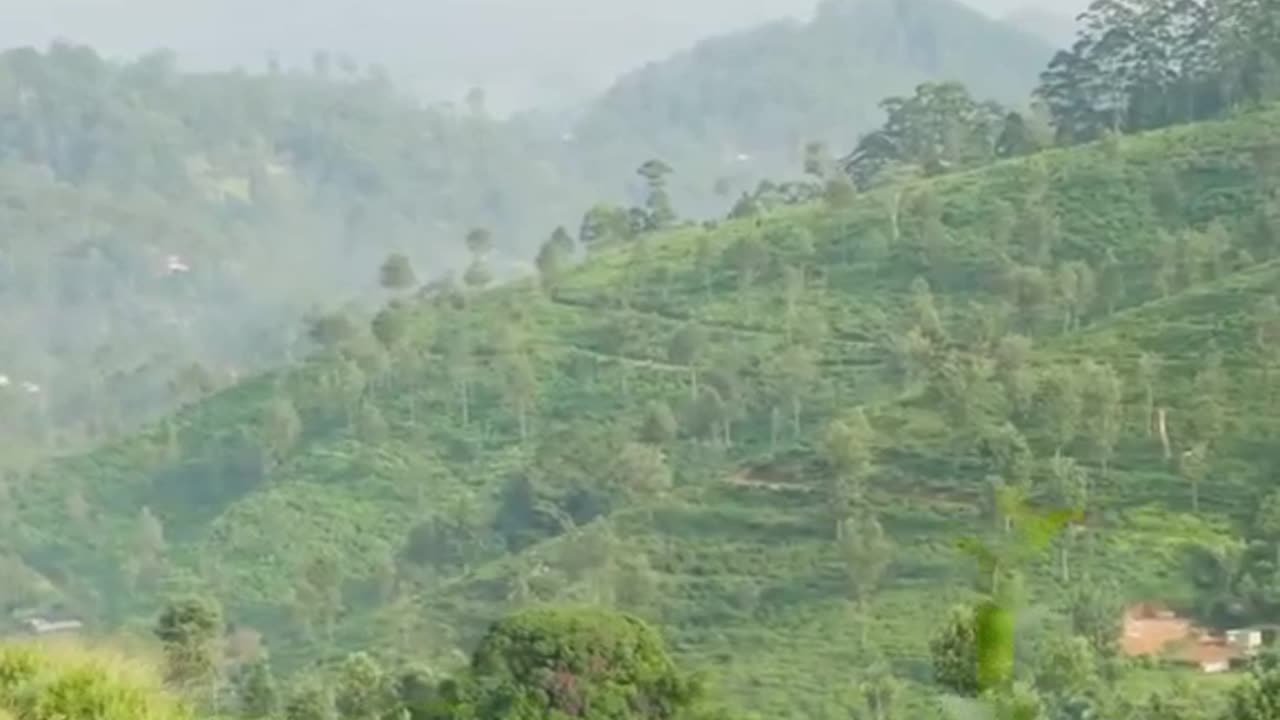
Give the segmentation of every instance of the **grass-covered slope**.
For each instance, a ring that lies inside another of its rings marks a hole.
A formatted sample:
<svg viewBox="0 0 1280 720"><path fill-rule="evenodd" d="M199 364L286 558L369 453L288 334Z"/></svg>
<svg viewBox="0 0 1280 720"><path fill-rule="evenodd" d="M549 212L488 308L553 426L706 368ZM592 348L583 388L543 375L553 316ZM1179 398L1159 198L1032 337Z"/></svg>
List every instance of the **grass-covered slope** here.
<svg viewBox="0 0 1280 720"><path fill-rule="evenodd" d="M572 599L622 604L662 624L683 659L707 669L745 705L776 715L813 718L852 702L844 691L878 659L911 682L929 682L928 640L948 606L968 595L974 572L953 541L999 527L991 508L992 475L1046 504L1084 503L1088 519L1068 551L1068 577L1123 581L1123 594L1216 611L1185 570L1188 544L1223 551L1254 534L1253 515L1272 478L1276 417L1268 398L1276 333L1266 306L1280 274L1274 193L1280 172L1266 151L1280 117L1275 110L1011 162L864 196L845 207L806 207L706 228L682 228L600 251L544 291L530 283L394 306L376 323L382 343L356 337L293 370L245 382L123 443L12 480L0 517L0 545L33 579L2 590L10 608L63 602L98 625L146 621L162 598L181 589L215 594L235 621L264 631L283 662L299 663L351 645L451 664L502 611L537 600ZM851 600L862 565L833 539L833 470L823 428L860 408L870 427L871 466L858 479L895 549L862 614ZM1029 576L1035 605L1060 610L1068 588L1060 557L1045 558ZM1110 368L1119 400L1104 408L1097 389ZM1171 445L1168 460L1150 419L1162 408ZM1087 482L1074 484L1056 456L1075 459ZM1267 597L1254 592L1250 612L1270 613Z"/></svg>

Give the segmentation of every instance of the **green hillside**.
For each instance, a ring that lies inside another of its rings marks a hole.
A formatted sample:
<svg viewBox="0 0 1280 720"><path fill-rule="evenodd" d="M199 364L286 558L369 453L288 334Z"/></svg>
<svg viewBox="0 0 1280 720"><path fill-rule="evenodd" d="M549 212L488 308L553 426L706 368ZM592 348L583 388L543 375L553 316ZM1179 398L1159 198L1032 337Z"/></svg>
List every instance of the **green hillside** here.
<svg viewBox="0 0 1280 720"><path fill-rule="evenodd" d="M55 45L43 53L24 48L0 53L0 279L0 386L0 420L7 463L21 449L65 449L103 441L174 408L173 397L188 400L308 350L308 342L292 330L313 306L336 310L352 300L383 300L373 275L364 271L393 252L406 253L431 279L465 259L462 236L483 217L507 263L526 254L537 236L518 229L549 226L582 211L585 187L557 168L560 138L516 121L500 122L469 111L420 107L399 94L374 70L349 65L325 71L264 74L184 72L163 52L131 62L108 61L86 47Z"/></svg>
<svg viewBox="0 0 1280 720"><path fill-rule="evenodd" d="M735 195L763 179L774 179L799 167L805 143L820 141L837 148L851 147L880 120L880 101L929 81L962 81L978 96L1019 107L1025 104L1054 48L1034 36L992 19L956 0L824 0L809 21L781 21L752 30L709 39L665 61L652 63L625 75L588 108L577 127L577 143L589 148L592 162L608 157L608 166L632 167L651 157L662 157L682 171L674 178L682 202L692 209L719 207L716 185ZM632 139L627 145L615 142L620 136Z"/></svg>
<svg viewBox="0 0 1280 720"><path fill-rule="evenodd" d="M1048 51L958 10L957 37L941 36L914 11L898 17L887 4L875 10L875 25L902 35L901 47L868 68L844 50L849 28L867 30L858 18L844 18L833 4L797 38L769 27L720 40L732 53L715 52L686 72L683 59L658 64L670 68L638 94L625 79L578 123L541 113L504 120L491 118L479 93L463 107L418 105L376 69L319 54L313 69L198 73L180 69L179 59L161 51L133 61L110 61L89 48L64 44L0 52L0 304L0 442L4 465L99 444L236 380L290 361L313 348L297 322L316 307L326 311L386 300L370 269L392 252L407 255L425 283L468 266L464 235L478 225L491 231L497 277L522 273L543 235L558 224L577 223L593 202L625 200L635 188L633 168L663 154L675 167L676 208L685 214L721 214L732 198L711 192L717 180L733 174L725 194L777 173L806 142L825 138L843 144L864 128L875 99L944 72L1002 97L1024 97ZM722 144L698 129L703 122L761 117L759 97L783 114L752 128L728 127ZM1000 48L986 63L955 63L955 45ZM676 102L655 116L656 97L691 95L708 97L706 104ZM745 170L736 153L760 148L775 158ZM767 73L735 58L767 54ZM757 97L751 112L739 112L738 96ZM651 138L683 138L680 143L650 142ZM800 98L782 90L809 87ZM846 98L863 109L851 116ZM822 48L839 52L819 62Z"/></svg>
<svg viewBox="0 0 1280 720"><path fill-rule="evenodd" d="M321 334L326 348L303 366L241 383L124 442L7 480L0 545L8 550L4 606L81 614L98 628L147 624L167 597L189 591L218 597L233 622L265 634L279 668L298 668L357 647L450 670L496 617L534 601L616 604L661 626L683 664L706 670L737 706L784 717L823 717L858 705L857 684L890 673L904 683L930 685L930 642L952 604L973 598L981 580L954 542L967 535L1000 537L1009 498L1021 494L1041 506L1083 507L1086 522L1028 568L1033 642L1064 622L1082 579L1123 599L1158 599L1221 625L1276 619L1273 521L1254 515L1271 489L1277 422L1270 391L1280 340L1280 314L1273 297L1280 274L1280 172L1272 138L1280 112L1273 109L1024 158L864 194L845 205L801 205L707 227L685 227L596 248L579 267L487 291L450 288L388 305L366 332ZM923 713L932 694L907 692L900 701ZM1099 708L1130 699L1123 691L1092 698ZM1167 458L1153 418L1166 418Z"/></svg>

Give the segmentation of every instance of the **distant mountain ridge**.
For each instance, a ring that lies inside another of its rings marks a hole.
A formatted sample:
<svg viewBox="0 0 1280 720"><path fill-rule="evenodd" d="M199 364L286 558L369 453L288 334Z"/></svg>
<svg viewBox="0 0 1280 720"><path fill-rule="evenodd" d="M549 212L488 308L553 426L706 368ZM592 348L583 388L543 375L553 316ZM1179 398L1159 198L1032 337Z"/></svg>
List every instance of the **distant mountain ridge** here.
<svg viewBox="0 0 1280 720"><path fill-rule="evenodd" d="M725 173L746 172L735 165L746 155L754 173L768 175L798 168L800 150L807 141L824 141L833 147L850 147L881 118L880 102L888 96L907 94L916 84L929 80L962 80L977 96L1019 105L1025 102L1054 49L1044 41L953 0L826 0L810 22L778 21L751 30L709 39L663 62L651 63L621 77L585 114L578 127L578 139L600 154L617 138L626 137L653 156L680 158L706 156L706 162L720 162ZM639 155L613 160L614 166L641 162ZM706 193L703 186L682 188L690 194Z"/></svg>
<svg viewBox="0 0 1280 720"><path fill-rule="evenodd" d="M1038 37L1056 47L1068 47L1074 39L1077 23L1072 13L1028 5L1012 11L1003 16L1003 21Z"/></svg>

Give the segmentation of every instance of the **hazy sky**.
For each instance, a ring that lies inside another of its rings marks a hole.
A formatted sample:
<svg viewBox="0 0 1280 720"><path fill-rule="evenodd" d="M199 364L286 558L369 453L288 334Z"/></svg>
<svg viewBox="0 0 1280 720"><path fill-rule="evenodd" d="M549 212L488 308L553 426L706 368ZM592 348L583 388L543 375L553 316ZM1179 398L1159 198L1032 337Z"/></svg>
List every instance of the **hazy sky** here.
<svg viewBox="0 0 1280 720"><path fill-rule="evenodd" d="M343 51L362 61L387 65L394 78L432 96L456 98L470 86L483 85L496 105L526 104L535 92L557 101L598 89L619 72L688 45L709 34L728 31L786 15L806 16L817 0L1 0L4 18L0 25L0 46L40 45L59 37L92 45L111 55L132 55L162 46L176 50L185 64L198 67L262 66L268 51L278 51L288 62L304 62L316 48ZM1083 0L965 0L995 16L1029 4L1071 13Z"/></svg>

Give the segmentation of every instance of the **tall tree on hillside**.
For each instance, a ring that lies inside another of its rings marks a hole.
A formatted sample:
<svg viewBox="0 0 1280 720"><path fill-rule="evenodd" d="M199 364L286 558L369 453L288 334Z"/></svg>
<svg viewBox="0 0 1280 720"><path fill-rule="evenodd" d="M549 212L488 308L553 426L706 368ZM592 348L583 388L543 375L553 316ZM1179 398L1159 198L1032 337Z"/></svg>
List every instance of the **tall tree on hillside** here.
<svg viewBox="0 0 1280 720"><path fill-rule="evenodd" d="M1210 450L1225 429L1226 377L1222 368L1222 356L1216 349L1210 349L1205 366L1197 374L1193 382L1188 421L1188 431L1194 444L1203 444Z"/></svg>
<svg viewBox="0 0 1280 720"><path fill-rule="evenodd" d="M706 331L702 326L695 323L691 323L684 326L672 337L668 349L668 357L672 363L688 366L690 376L691 395L695 400L699 397L698 386L698 378L699 368L708 345L709 341Z"/></svg>
<svg viewBox="0 0 1280 720"><path fill-rule="evenodd" d="M806 289L806 275L804 269L792 265L788 265L783 268L784 301L785 305L784 325L787 341L791 340L796 317Z"/></svg>
<svg viewBox="0 0 1280 720"><path fill-rule="evenodd" d="M394 353L401 348L404 341L408 336L412 322L412 312L408 305L400 300L394 300L376 314L370 324L370 330L377 341L388 353Z"/></svg>
<svg viewBox="0 0 1280 720"><path fill-rule="evenodd" d="M315 677L308 677L292 684L289 696L284 704L283 713L284 720L336 720L337 716L334 704L333 693L328 683Z"/></svg>
<svg viewBox="0 0 1280 720"><path fill-rule="evenodd" d="M278 716L281 704L277 685L269 664L265 659L260 659L250 664L242 670L238 685L239 711L241 716L247 720L269 720Z"/></svg>
<svg viewBox="0 0 1280 720"><path fill-rule="evenodd" d="M222 611L216 600L200 597L187 597L168 603L158 618L154 630L164 649L166 679L169 684L204 703L212 702L217 685L220 661L220 645L223 629Z"/></svg>
<svg viewBox="0 0 1280 720"><path fill-rule="evenodd" d="M814 141L806 144L804 148L803 170L805 174L821 181L825 181L834 172L833 160L826 143L819 141Z"/></svg>
<svg viewBox="0 0 1280 720"><path fill-rule="evenodd" d="M1109 659L1115 656L1119 649L1119 639L1123 637L1122 619L1123 611L1123 598L1115 587L1097 582L1084 582L1074 584L1068 596L1068 617L1073 633L1087 640L1100 657Z"/></svg>
<svg viewBox="0 0 1280 720"><path fill-rule="evenodd" d="M144 506L139 514L137 529L131 555L126 561L126 568L129 572L131 584L137 581L138 577L162 567L167 549L163 524L148 507Z"/></svg>
<svg viewBox="0 0 1280 720"><path fill-rule="evenodd" d="M1100 269L1097 282L1100 302L1105 305L1105 312L1109 315L1113 314L1124 299L1126 291L1126 270L1117 257L1113 248L1107 248Z"/></svg>
<svg viewBox="0 0 1280 720"><path fill-rule="evenodd" d="M389 256L379 268L379 284L385 289L392 292L402 292L415 286L417 282L417 276L408 257L403 254L397 253Z"/></svg>
<svg viewBox="0 0 1280 720"><path fill-rule="evenodd" d="M492 273L488 264L488 257L493 249L493 239L491 231L485 228L478 227L468 231L465 237L465 246L472 257L472 261L464 273L464 281L467 286L478 289L487 286L492 280Z"/></svg>
<svg viewBox="0 0 1280 720"><path fill-rule="evenodd" d="M770 253L768 247L757 232L748 232L739 237L726 251L726 258L732 265L738 280L740 290L745 291L753 285L758 275L765 270L769 263Z"/></svg>
<svg viewBox="0 0 1280 720"><path fill-rule="evenodd" d="M678 420L668 404L658 401L652 401L647 405L641 426L639 436L642 442L653 445L663 445L671 442L676 439L678 431Z"/></svg>
<svg viewBox="0 0 1280 720"><path fill-rule="evenodd" d="M1139 356L1135 374L1138 386L1141 388L1143 401L1141 405L1142 415L1142 426L1149 437L1154 431L1157 390L1160 382L1161 361L1158 355L1150 352L1144 352Z"/></svg>
<svg viewBox="0 0 1280 720"><path fill-rule="evenodd" d="M894 720L898 715L898 708L903 694L904 686L903 682L886 670L875 671L866 679L859 683L858 691L866 708L869 720Z"/></svg>
<svg viewBox="0 0 1280 720"><path fill-rule="evenodd" d="M947 690L962 697L974 697L979 694L978 673L978 649L977 624L973 609L968 607L957 607L952 609L944 624L930 642L934 681Z"/></svg>
<svg viewBox="0 0 1280 720"><path fill-rule="evenodd" d="M359 335L356 325L346 313L340 312L336 312L309 316L306 320L307 328L307 337L327 352L337 352L351 344Z"/></svg>
<svg viewBox="0 0 1280 720"><path fill-rule="evenodd" d="M465 245L469 253L475 258L483 258L492 252L493 248L493 237L492 233L489 229L481 227L475 227L468 231L465 237Z"/></svg>
<svg viewBox="0 0 1280 720"><path fill-rule="evenodd" d="M821 452L829 467L827 497L837 540L843 540L844 522L853 512L854 508L863 502L873 457L873 431L863 411L859 408L844 420L834 420L829 423L821 438Z"/></svg>
<svg viewBox="0 0 1280 720"><path fill-rule="evenodd" d="M1044 75L1038 93L1054 115L1062 141L1078 142L1096 139L1105 131L1131 132L1204 117L1220 109L1222 100L1213 96L1215 81L1210 53L1212 16L1209 3L1191 2L1171 3L1146 0L1095 0L1083 16L1079 38L1071 49L1060 52Z"/></svg>
<svg viewBox="0 0 1280 720"><path fill-rule="evenodd" d="M1122 387L1120 377L1109 364L1086 361L1082 367L1082 413L1084 433L1094 460L1101 466L1103 477L1107 474L1110 461L1123 426L1122 409Z"/></svg>
<svg viewBox="0 0 1280 720"><path fill-rule="evenodd" d="M865 511L844 520L839 547L844 565L849 596L858 609L861 645L865 648L870 621L868 605L890 563L892 552L892 546L879 522L870 512Z"/></svg>
<svg viewBox="0 0 1280 720"><path fill-rule="evenodd" d="M1031 364L1033 344L1030 338L1016 334L1003 337L996 347L994 372L996 380L1002 386L1011 419L1020 422L1028 418L1031 413L1037 385L1037 378Z"/></svg>
<svg viewBox="0 0 1280 720"><path fill-rule="evenodd" d="M1038 427L1048 441L1056 454L1060 454L1077 436L1081 419L1082 407L1082 397L1079 379L1073 368L1059 366L1047 371L1040 385L1035 402L1035 414Z"/></svg>
<svg viewBox="0 0 1280 720"><path fill-rule="evenodd" d="M805 344L792 343L779 350L770 358L769 369L776 391L777 399L785 404L789 412L793 434L796 438L800 437L803 403L820 377L817 352Z"/></svg>
<svg viewBox="0 0 1280 720"><path fill-rule="evenodd" d="M443 335L440 349L444 357L444 369L457 395L460 422L464 428L470 424L471 413L472 388L476 364L474 343L471 331L467 328L458 326L449 330Z"/></svg>
<svg viewBox="0 0 1280 720"><path fill-rule="evenodd" d="M308 625L314 630L319 630L325 642L332 642L334 625L343 606L342 589L342 571L338 557L331 550L323 550L316 553L304 566L295 590L296 597Z"/></svg>
<svg viewBox="0 0 1280 720"><path fill-rule="evenodd" d="M1256 351L1261 358L1263 385L1270 390L1272 386L1271 379L1276 368L1280 363L1280 303L1274 295L1262 300L1254 309L1252 321L1254 328L1254 342Z"/></svg>
<svg viewBox="0 0 1280 720"><path fill-rule="evenodd" d="M645 230L656 230L668 227L674 223L677 218L667 191L666 177L673 172L672 168L660 160L652 159L644 163L636 172L646 181L648 192L646 200Z"/></svg>
<svg viewBox="0 0 1280 720"><path fill-rule="evenodd" d="M303 430L302 420L295 406L288 396L280 394L273 398L263 411L259 425L263 448L267 453L271 469L277 467L286 460L296 447Z"/></svg>
<svg viewBox="0 0 1280 720"><path fill-rule="evenodd" d="M911 97L891 97L880 103L887 119L880 128L864 136L851 154L842 161L845 170L862 190L872 187L883 174L894 172L894 166L915 167L930 175L978 166L992 159L1006 112L995 103L975 101L963 85L952 82L920 84Z"/></svg>
<svg viewBox="0 0 1280 720"><path fill-rule="evenodd" d="M1089 497L1089 481L1086 471L1076 463L1074 459L1067 456L1059 455L1050 460L1050 471L1055 499L1060 507L1082 512L1086 511ZM1060 576L1063 582L1070 582L1071 577L1069 556L1073 534L1067 531L1059 539L1059 566Z"/></svg>
<svg viewBox="0 0 1280 720"><path fill-rule="evenodd" d="M495 623L482 637L468 667L457 678L440 686L436 716L451 718L539 718L611 716L698 717L706 715L705 692L699 679L686 676L675 667L658 633L634 616L593 609L539 608L521 612Z"/></svg>
<svg viewBox="0 0 1280 720"><path fill-rule="evenodd" d="M579 229L578 242L588 251L593 251L601 247L631 239L633 235L626 210L612 205L599 204L586 211Z"/></svg>
<svg viewBox="0 0 1280 720"><path fill-rule="evenodd" d="M1056 276L1057 290L1063 313L1062 331L1067 332L1078 328L1082 317L1090 310L1096 296L1096 278L1090 266L1084 262L1074 261L1059 266Z"/></svg>
<svg viewBox="0 0 1280 720"><path fill-rule="evenodd" d="M1001 282L1006 301L1016 312L1016 318L1024 334L1031 335L1041 328L1052 298L1051 282L1041 268L1033 266L1022 266L1014 265L1004 270Z"/></svg>
<svg viewBox="0 0 1280 720"><path fill-rule="evenodd" d="M1208 446L1204 443L1197 443L1183 452L1179 459L1178 468L1180 474L1190 487L1193 513L1199 514L1200 508L1200 487L1208 472Z"/></svg>
<svg viewBox="0 0 1280 720"><path fill-rule="evenodd" d="M397 704L396 691L392 677L368 653L358 652L345 658L338 669L334 692L334 705L340 720L384 720L392 716Z"/></svg>
<svg viewBox="0 0 1280 720"><path fill-rule="evenodd" d="M532 362L527 352L518 351L505 354L503 364L503 378L506 395L517 416L520 437L523 442L529 438L529 416L536 398L538 387L537 379Z"/></svg>
<svg viewBox="0 0 1280 720"><path fill-rule="evenodd" d="M718 422L723 443L727 448L733 444L732 431L734 423L742 418L746 412L748 399L747 388L743 381L741 358L730 356L725 356L718 359L706 373L704 385L708 399L712 401L707 409L711 410L710 416Z"/></svg>
<svg viewBox="0 0 1280 720"><path fill-rule="evenodd" d="M910 305L911 319L917 329L932 342L938 343L946 341L946 336L930 285L923 277L916 277L912 282L910 288Z"/></svg>
<svg viewBox="0 0 1280 720"><path fill-rule="evenodd" d="M1280 98L1280 12L1270 0L1223 0L1218 4L1219 14L1214 29L1212 46L1215 60L1223 70L1223 81L1228 101L1263 102Z"/></svg>
<svg viewBox="0 0 1280 720"><path fill-rule="evenodd" d="M550 237L540 248L535 262L538 269L542 287L547 293L553 293L557 289L562 276L570 261L574 250L573 240L565 228L557 227Z"/></svg>
<svg viewBox="0 0 1280 720"><path fill-rule="evenodd" d="M1254 533L1273 546L1274 550L1274 573L1280 573L1280 491L1274 491L1263 499L1259 505L1253 521Z"/></svg>
<svg viewBox="0 0 1280 720"><path fill-rule="evenodd" d="M624 492L634 501L644 501L659 496L671 489L673 482L672 473L663 450L656 446L637 443L626 443L622 448L617 459L618 478Z"/></svg>

